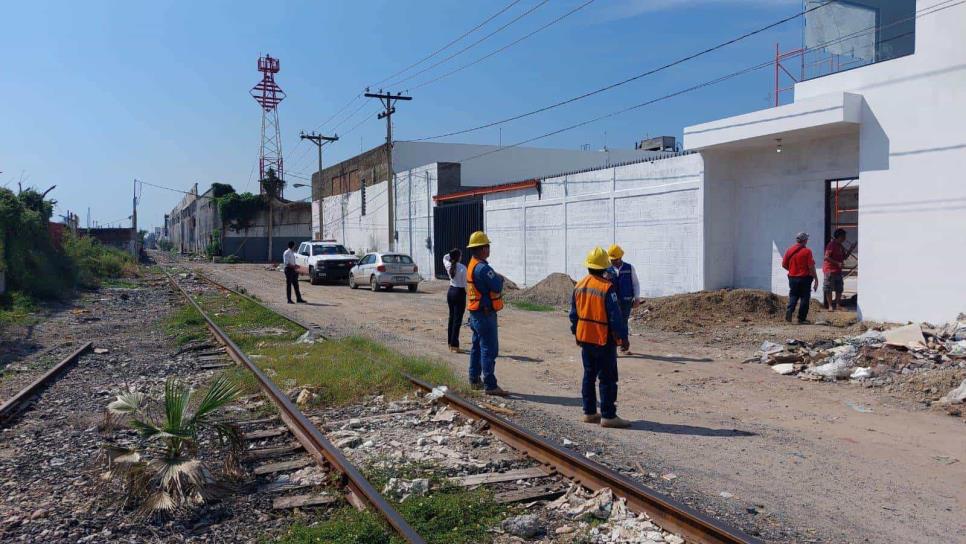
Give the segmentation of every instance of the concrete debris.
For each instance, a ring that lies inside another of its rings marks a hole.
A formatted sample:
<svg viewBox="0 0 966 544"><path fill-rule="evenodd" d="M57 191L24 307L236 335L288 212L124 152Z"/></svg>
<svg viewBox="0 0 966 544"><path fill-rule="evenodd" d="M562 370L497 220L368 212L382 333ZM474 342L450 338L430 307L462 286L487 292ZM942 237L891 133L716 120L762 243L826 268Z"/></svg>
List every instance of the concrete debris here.
<svg viewBox="0 0 966 544"><path fill-rule="evenodd" d="M429 479L421 478L410 480L394 477L389 479L382 491L382 494L404 501L412 496L425 496L429 491L430 487L430 483Z"/></svg>
<svg viewBox="0 0 966 544"><path fill-rule="evenodd" d="M945 405L958 404L963 404L966 400L966 379L964 379L962 383L956 388L950 391L940 400L940 403Z"/></svg>
<svg viewBox="0 0 966 544"><path fill-rule="evenodd" d="M864 367L858 367L849 375L850 379L858 380L870 378L874 375L870 368Z"/></svg>
<svg viewBox="0 0 966 544"><path fill-rule="evenodd" d="M431 392L426 395L426 400L433 401L443 397L448 390L447 386L443 385L434 388Z"/></svg>
<svg viewBox="0 0 966 544"><path fill-rule="evenodd" d="M503 521L502 526L503 530L512 535L523 538L528 539L532 538L544 532L540 519L535 515L521 515L509 518Z"/></svg>
<svg viewBox="0 0 966 544"><path fill-rule="evenodd" d="M549 504L547 508L561 510L569 517L575 519L587 519L594 518L602 520L609 520L614 501L612 490L608 488L603 488L591 494L579 485L573 484L564 495Z"/></svg>
<svg viewBox="0 0 966 544"><path fill-rule="evenodd" d="M795 364L791 363L783 363L779 364L776 364L771 367L773 371L781 375L786 375L794 373L796 371Z"/></svg>
<svg viewBox="0 0 966 544"><path fill-rule="evenodd" d="M296 399L296 403L299 407L304 408L313 400L315 395L308 389L302 389L298 395Z"/></svg>
<svg viewBox="0 0 966 544"><path fill-rule="evenodd" d="M883 332L884 341L886 345L898 347L924 347L926 343L920 324L911 324L904 326L895 328Z"/></svg>
<svg viewBox="0 0 966 544"><path fill-rule="evenodd" d="M93 352L96 354L105 354L109 353L109 349L105 348L94 348Z"/></svg>
<svg viewBox="0 0 966 544"><path fill-rule="evenodd" d="M321 331L317 329L310 329L303 333L297 340L296 338L296 343L301 344L312 344L323 340L321 335Z"/></svg>
<svg viewBox="0 0 966 544"><path fill-rule="evenodd" d="M671 533L662 531L644 514L636 515L629 510L623 498L615 499L610 489L605 488L591 494L578 485L572 485L565 495L548 505L549 509L563 510L569 517L585 521L598 520L605 521L594 526L587 535L586 542L597 543L653 543L684 544L684 539ZM573 531L566 525L568 533ZM554 533L561 534L559 529Z"/></svg>

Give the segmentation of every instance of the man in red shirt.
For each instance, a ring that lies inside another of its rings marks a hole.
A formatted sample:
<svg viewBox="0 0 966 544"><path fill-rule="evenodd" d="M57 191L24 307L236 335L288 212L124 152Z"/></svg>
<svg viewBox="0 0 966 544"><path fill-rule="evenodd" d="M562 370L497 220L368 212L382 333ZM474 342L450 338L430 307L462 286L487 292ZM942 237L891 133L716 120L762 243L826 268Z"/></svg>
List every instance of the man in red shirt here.
<svg viewBox="0 0 966 544"><path fill-rule="evenodd" d="M828 244L825 249L823 264L824 282L823 286L824 302L825 307L835 311L841 302L842 295L844 290L844 282L842 269L844 262L851 254L851 250L847 251L844 245L846 238L846 230L838 227L833 234L833 238Z"/></svg>
<svg viewBox="0 0 966 544"><path fill-rule="evenodd" d="M796 243L785 252L781 266L788 271L789 291L789 301L786 309L785 320L790 322L795 309L796 304L800 303L797 316L799 325L808 323L807 318L810 301L809 285L811 284L812 291L817 291L818 281L814 258L810 249L806 247L809 237L807 233L801 232L796 235Z"/></svg>

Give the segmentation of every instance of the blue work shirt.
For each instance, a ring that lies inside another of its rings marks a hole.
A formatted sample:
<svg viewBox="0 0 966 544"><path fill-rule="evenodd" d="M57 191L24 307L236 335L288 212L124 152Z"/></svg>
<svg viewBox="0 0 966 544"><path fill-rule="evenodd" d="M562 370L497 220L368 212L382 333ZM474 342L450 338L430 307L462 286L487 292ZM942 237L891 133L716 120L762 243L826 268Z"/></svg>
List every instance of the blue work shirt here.
<svg viewBox="0 0 966 544"><path fill-rule="evenodd" d="M479 263L474 269L473 278L474 285L481 295L480 306L480 311L487 309L492 311L492 302L490 296L490 292L496 292L501 293L503 289L503 277L496 273L486 261L478 259Z"/></svg>
<svg viewBox="0 0 966 544"><path fill-rule="evenodd" d="M608 342L614 342L614 337L627 341L629 333L621 311L618 299L617 291L612 282L612 286L608 288L605 298L605 308L608 319ZM577 329L578 317L575 294L572 294L571 307L569 316L571 323L571 330L572 334L576 335Z"/></svg>
<svg viewBox="0 0 966 544"><path fill-rule="evenodd" d="M632 265L624 260L619 268L612 266L608 268L607 274L616 288L618 299L622 301L630 301L639 297L639 287L635 288L637 282L636 273Z"/></svg>

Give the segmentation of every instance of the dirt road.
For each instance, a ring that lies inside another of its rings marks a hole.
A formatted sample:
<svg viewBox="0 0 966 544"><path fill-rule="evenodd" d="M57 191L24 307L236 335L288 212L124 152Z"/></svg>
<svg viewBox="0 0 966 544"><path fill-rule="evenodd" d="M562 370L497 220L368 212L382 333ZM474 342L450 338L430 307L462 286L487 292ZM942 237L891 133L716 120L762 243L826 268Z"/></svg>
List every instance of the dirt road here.
<svg viewBox="0 0 966 544"><path fill-rule="evenodd" d="M744 353L652 332L632 339L633 357L620 358L619 415L635 422L632 430L616 431L578 423L581 362L564 312L540 313L508 308L500 314L500 350L496 371L502 387L513 392L524 423L578 442L580 451L593 451L606 462L643 469L643 481L773 540L848 542L966 542L966 430L961 419L923 411L868 389L849 385L806 382L777 375L766 366L739 364ZM272 304L277 308L323 326L331 335L362 334L388 343L400 351L436 357L465 373L467 356L448 353L445 340L446 311L444 282L427 282L416 295L401 290L377 293L340 286L312 286L303 282L303 293L312 305ZM283 275L258 265L204 265L197 267L229 286L242 286L265 301L285 302ZM463 328L463 346L469 344L469 330ZM661 478L672 471L677 478Z"/></svg>

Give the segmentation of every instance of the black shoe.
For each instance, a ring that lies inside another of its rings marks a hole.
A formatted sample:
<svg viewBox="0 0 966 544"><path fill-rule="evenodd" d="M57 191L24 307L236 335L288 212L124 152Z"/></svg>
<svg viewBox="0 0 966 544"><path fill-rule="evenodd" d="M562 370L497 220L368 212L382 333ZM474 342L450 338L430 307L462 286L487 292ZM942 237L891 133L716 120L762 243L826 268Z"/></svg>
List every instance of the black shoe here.
<svg viewBox="0 0 966 544"><path fill-rule="evenodd" d="M471 381L470 383L471 389L476 390L481 390L485 387L482 381Z"/></svg>
<svg viewBox="0 0 966 544"><path fill-rule="evenodd" d="M287 303L289 304L293 304L293 301L292 300L288 300Z"/></svg>
<svg viewBox="0 0 966 544"><path fill-rule="evenodd" d="M792 319L792 314L786 314L785 317L785 321L790 323Z"/></svg>

